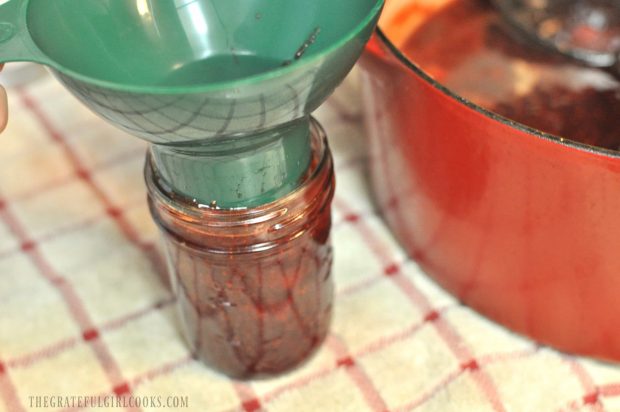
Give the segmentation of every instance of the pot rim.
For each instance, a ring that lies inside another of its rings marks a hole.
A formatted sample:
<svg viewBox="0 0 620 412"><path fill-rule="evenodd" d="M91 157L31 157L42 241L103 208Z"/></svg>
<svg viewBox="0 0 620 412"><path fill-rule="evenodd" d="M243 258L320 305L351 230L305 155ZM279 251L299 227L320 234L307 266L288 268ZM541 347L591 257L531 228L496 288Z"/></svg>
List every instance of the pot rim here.
<svg viewBox="0 0 620 412"><path fill-rule="evenodd" d="M388 37L378 25L375 32L382 45L386 47L388 51L408 69L441 93L448 97L488 118L501 124L536 137L558 144L567 148L575 149L587 153L614 159L620 159L620 151L600 147L578 142L542 131L510 119L478 105L454 92L433 78L407 57Z"/></svg>

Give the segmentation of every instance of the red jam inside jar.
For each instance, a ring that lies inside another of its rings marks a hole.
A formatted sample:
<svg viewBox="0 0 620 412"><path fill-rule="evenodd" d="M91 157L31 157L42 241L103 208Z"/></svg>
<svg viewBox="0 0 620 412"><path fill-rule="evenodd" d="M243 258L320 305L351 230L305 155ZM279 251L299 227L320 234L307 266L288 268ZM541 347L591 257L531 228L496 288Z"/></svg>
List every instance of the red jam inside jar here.
<svg viewBox="0 0 620 412"><path fill-rule="evenodd" d="M281 373L298 365L308 358L324 339L329 329L333 299L333 282L331 277L332 251L330 240L331 204L335 187L332 158L324 134L314 120L311 127L313 158L310 166L296 190L281 199L255 208L236 209L201 208L189 201L183 201L163 189L149 158L145 170L151 211L163 234L167 250L172 283L187 340L195 356L211 367L235 378L247 378Z"/></svg>

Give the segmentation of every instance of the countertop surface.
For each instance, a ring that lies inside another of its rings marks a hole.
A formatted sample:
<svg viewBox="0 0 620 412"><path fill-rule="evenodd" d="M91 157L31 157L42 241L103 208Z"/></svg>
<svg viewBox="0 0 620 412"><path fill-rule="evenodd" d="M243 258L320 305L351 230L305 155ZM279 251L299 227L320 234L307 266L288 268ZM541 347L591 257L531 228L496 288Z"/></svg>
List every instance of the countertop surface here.
<svg viewBox="0 0 620 412"><path fill-rule="evenodd" d="M234 382L193 361L180 334L173 298L166 284L165 263L159 249L158 234L147 209L142 171L146 144L110 126L92 114L48 75L9 90L10 124L0 138L0 412L43 410L89 410L67 404L95 396L101 399L142 399L141 407L97 407L90 410L285 411L551 411L620 410L620 366L562 354L514 334L480 316L444 292L404 255L374 207L366 176L370 161L367 157L357 78L354 74L316 114L327 131L336 162L337 191L333 206L334 275L337 294L332 330L323 347L306 365L281 377L251 382Z"/></svg>

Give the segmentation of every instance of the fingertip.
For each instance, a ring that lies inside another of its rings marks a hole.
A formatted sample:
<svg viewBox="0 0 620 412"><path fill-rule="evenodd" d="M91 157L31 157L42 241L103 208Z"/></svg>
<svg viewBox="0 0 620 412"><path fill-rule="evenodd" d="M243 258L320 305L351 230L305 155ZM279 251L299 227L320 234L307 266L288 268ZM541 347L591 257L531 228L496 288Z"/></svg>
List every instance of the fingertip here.
<svg viewBox="0 0 620 412"><path fill-rule="evenodd" d="M8 102L6 90L0 86L0 132L4 131L7 125L8 121Z"/></svg>

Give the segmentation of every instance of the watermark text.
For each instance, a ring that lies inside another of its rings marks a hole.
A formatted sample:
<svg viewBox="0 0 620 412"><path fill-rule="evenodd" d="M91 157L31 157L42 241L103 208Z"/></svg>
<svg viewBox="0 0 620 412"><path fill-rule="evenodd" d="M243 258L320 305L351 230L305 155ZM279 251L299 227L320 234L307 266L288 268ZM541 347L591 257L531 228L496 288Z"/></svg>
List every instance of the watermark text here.
<svg viewBox="0 0 620 412"><path fill-rule="evenodd" d="M60 408L64 409L83 408L158 408L164 409L169 408L189 408L189 400L187 396L143 396L129 395L120 397L115 395L97 396L63 396L39 395L37 396L29 396L29 404L30 408Z"/></svg>

